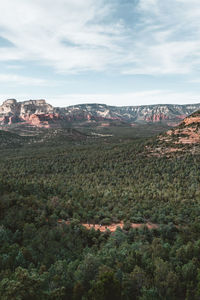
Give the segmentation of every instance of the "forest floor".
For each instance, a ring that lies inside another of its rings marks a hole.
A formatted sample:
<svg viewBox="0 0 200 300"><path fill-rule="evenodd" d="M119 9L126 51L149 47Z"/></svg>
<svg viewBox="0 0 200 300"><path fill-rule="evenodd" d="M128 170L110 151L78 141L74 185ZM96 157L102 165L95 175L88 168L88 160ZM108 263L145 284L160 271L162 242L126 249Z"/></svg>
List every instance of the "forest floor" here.
<svg viewBox="0 0 200 300"><path fill-rule="evenodd" d="M110 225L93 224L85 223L80 224L85 227L85 228L89 230L93 228L96 230L100 230L101 232L105 232L106 230L110 230L112 232L116 231L116 230L118 227L122 229L123 229L124 225L124 222L119 222L121 223L114 223ZM145 226L149 229L157 229L158 227L158 225L153 223L132 223L129 225L133 228L140 228L144 226ZM70 224L70 221L67 221L59 219L58 222L61 223Z"/></svg>

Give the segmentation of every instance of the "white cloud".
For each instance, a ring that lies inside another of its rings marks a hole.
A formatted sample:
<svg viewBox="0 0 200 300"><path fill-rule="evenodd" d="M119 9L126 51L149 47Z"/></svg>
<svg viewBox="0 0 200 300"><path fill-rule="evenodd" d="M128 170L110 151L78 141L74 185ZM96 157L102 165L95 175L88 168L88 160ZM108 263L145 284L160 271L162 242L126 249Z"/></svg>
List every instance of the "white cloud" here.
<svg viewBox="0 0 200 300"><path fill-rule="evenodd" d="M186 93L179 92L175 92L168 90L149 90L145 91L132 93L101 94L71 94L55 95L55 96L43 94L32 94L31 99L46 99L46 101L54 106L66 107L72 105L90 103L98 103L110 105L122 106L136 106L140 105L161 104L189 104L200 103L200 97L198 93L184 92ZM8 94L0 94L0 104L6 99L11 98L15 98L19 101L24 101L31 98L29 94L15 94L15 95L7 93Z"/></svg>
<svg viewBox="0 0 200 300"><path fill-rule="evenodd" d="M191 1L171 0L167 1L157 0L141 0L138 9L142 16L142 24L136 38L135 37L134 50L132 51L133 63L121 72L125 74L147 74L151 75L170 74L187 74L191 73L199 68L200 62L199 58L200 52L200 44L199 40L200 26L200 14L199 3L196 1Z"/></svg>
<svg viewBox="0 0 200 300"><path fill-rule="evenodd" d="M147 74L151 75L164 74L187 74L193 71L193 69L195 66L195 62L191 58L191 53L198 52L200 48L200 43L191 41L181 42L165 42L155 45L151 45L142 53L143 45L138 47L138 56L136 60L136 66L127 68L122 72L125 74Z"/></svg>
<svg viewBox="0 0 200 300"><path fill-rule="evenodd" d="M0 84L5 84L9 86L18 85L16 86L21 85L38 86L47 86L51 84L51 83L44 79L30 77L17 75L15 74L1 74L0 72Z"/></svg>
<svg viewBox="0 0 200 300"><path fill-rule="evenodd" d="M139 3L138 7L140 11L141 10L146 11L149 13L153 12L154 14L159 12L158 4L158 0L140 0Z"/></svg>
<svg viewBox="0 0 200 300"><path fill-rule="evenodd" d="M195 0L139 0L137 6L133 0L132 20L136 20L134 24L123 15L117 18L117 3L121 2L121 7L125 7L123 1L87 0L17 0L0 1L1 16L0 21L0 35L11 42L15 47L0 47L0 61L34 61L40 64L51 66L58 72L71 72L112 70L125 74L146 74L150 75L169 74L188 74L199 68L200 62L200 44L199 40L200 26L200 14L199 1Z"/></svg>
<svg viewBox="0 0 200 300"><path fill-rule="evenodd" d="M50 65L60 71L102 70L109 64L113 63L118 59L119 53L118 40L123 39L120 37L121 27L120 22L115 22L114 26L101 23L101 19L108 14L108 7L104 4L103 6L103 0L56 0L58 1L46 0L40 1L36 0L32 1L20 0L18 1L8 0L5 2L0 2L0 9L1 13L0 26L2 29L2 36L12 42L15 46L15 48L0 49L0 60L14 60L18 59L25 60L35 60L41 63Z"/></svg>
<svg viewBox="0 0 200 300"><path fill-rule="evenodd" d="M192 79L187 82L191 83L200 83L200 78L194 78L196 79Z"/></svg>
<svg viewBox="0 0 200 300"><path fill-rule="evenodd" d="M6 66L7 69L12 70L17 70L22 69L25 67L23 65L11 64L9 65L8 63Z"/></svg>
<svg viewBox="0 0 200 300"><path fill-rule="evenodd" d="M58 95L53 97L51 96L47 97L47 99L52 105L57 106L65 106L78 104L91 103L103 103L108 105L127 106L141 105L158 104L165 104L169 103L174 104L185 104L200 103L200 98L198 94L194 93L190 93L188 92L184 93L178 92L176 93L172 91L164 90L151 90L147 91L130 93L104 94L74 94Z"/></svg>

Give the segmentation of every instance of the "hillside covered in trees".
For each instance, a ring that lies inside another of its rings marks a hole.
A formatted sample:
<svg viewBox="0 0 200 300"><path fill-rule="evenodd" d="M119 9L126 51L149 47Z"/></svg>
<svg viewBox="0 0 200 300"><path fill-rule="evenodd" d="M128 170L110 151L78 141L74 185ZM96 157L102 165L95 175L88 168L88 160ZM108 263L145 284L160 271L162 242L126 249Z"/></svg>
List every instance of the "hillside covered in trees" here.
<svg viewBox="0 0 200 300"><path fill-rule="evenodd" d="M76 138L69 138L64 142L66 137L57 138L51 143L47 140L40 139L40 143L23 142L14 135L15 147L1 147L0 154L0 299L5 300L47 299L64 300L115 300L119 299L126 300L132 299L147 300L200 299L200 154L184 151L180 156L178 152L170 156L165 155L159 156L149 155L148 148L157 143L155 139L108 138L88 139L87 135L70 131L70 136L75 134ZM80 224L85 223L107 225L124 221L124 228L118 228L115 232L87 229ZM149 230L145 225L139 228L131 228L131 223L146 223L149 222L155 223L158 227ZM63 220L68 222L57 222Z"/></svg>

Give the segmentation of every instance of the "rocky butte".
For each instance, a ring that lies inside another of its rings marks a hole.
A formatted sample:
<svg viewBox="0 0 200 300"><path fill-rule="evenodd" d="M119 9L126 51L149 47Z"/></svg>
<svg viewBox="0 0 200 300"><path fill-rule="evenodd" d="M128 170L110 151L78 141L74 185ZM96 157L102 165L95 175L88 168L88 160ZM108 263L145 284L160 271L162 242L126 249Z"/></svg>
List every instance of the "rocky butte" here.
<svg viewBox="0 0 200 300"><path fill-rule="evenodd" d="M36 100L30 100L19 102L15 99L7 99L0 107L0 125L2 129L16 123L19 125L22 124L26 124L30 126L42 127L46 128L53 127L60 127L66 124L77 122L82 122L82 125L90 123L100 123L105 124L104 121L109 127L109 122L115 121L124 122L131 125L138 123L144 124L161 122L171 126L178 124L184 118L200 108L200 104L180 105L157 105L135 106L124 106L120 107L114 106L110 106L103 104L84 104L65 107L54 107L46 102L44 99Z"/></svg>
<svg viewBox="0 0 200 300"><path fill-rule="evenodd" d="M55 122L59 119L58 114L54 113L54 109L51 105L46 103L46 101L42 99L40 100L31 100L22 102L18 102L14 99L9 99L3 102L3 103L0 107L0 124L3 125L10 125L14 123L24 123L29 124L34 126L45 127L50 127L50 123Z"/></svg>

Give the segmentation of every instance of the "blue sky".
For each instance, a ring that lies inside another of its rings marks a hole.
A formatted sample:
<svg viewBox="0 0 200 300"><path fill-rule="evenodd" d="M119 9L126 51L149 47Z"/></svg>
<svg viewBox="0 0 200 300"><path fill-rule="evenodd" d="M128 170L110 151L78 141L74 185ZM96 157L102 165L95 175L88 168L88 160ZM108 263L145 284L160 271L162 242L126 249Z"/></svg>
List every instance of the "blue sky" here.
<svg viewBox="0 0 200 300"><path fill-rule="evenodd" d="M7 98L15 98L21 101L28 99L45 99L55 106L64 106L81 103L104 103L112 105L138 105L162 103L200 103L200 7L199 0L55 0L8 0L0 2L0 104Z"/></svg>

